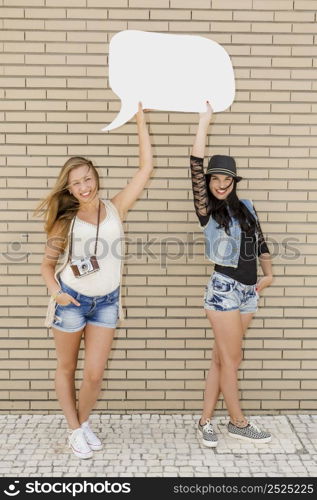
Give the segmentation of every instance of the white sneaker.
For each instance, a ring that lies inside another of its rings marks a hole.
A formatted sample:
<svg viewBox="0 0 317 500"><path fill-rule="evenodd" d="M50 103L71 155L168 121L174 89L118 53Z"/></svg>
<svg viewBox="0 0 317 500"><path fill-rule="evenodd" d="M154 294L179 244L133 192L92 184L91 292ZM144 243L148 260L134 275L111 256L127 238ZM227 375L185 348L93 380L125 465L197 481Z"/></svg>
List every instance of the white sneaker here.
<svg viewBox="0 0 317 500"><path fill-rule="evenodd" d="M83 430L85 438L91 450L97 451L102 449L103 447L102 443L99 438L95 435L91 428L90 429L89 421L87 420L81 424L81 429Z"/></svg>
<svg viewBox="0 0 317 500"><path fill-rule="evenodd" d="M90 447L87 442L82 427L74 430L69 430L69 445L76 456L82 459L87 459L92 457L93 455L92 449Z"/></svg>

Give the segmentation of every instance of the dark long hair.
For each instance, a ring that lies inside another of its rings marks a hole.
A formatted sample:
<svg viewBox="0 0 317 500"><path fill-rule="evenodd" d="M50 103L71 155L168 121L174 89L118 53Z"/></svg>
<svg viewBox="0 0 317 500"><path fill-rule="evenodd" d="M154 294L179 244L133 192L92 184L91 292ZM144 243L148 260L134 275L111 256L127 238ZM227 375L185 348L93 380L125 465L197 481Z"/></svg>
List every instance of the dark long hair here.
<svg viewBox="0 0 317 500"><path fill-rule="evenodd" d="M231 216L237 219L242 230L248 235L254 234L256 227L256 219L239 199L236 192L237 180L233 177L233 188L225 200L220 200L211 193L209 186L211 175L206 175L206 179L209 201L209 205L211 208L211 216L215 219L218 224L218 228L222 227L229 236L230 234L230 228Z"/></svg>

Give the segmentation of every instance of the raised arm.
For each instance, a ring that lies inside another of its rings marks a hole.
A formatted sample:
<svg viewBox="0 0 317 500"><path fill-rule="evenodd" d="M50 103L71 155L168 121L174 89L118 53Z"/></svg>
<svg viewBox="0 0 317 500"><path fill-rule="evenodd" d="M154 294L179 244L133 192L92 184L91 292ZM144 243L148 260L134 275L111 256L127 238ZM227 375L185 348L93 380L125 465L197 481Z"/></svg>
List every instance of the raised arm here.
<svg viewBox="0 0 317 500"><path fill-rule="evenodd" d="M139 168L127 186L113 197L112 201L118 210L118 211L122 220L125 217L126 213L132 206L137 199L138 199L151 175L153 168L152 151L149 134L144 113L140 102L136 116L139 144Z"/></svg>
<svg viewBox="0 0 317 500"><path fill-rule="evenodd" d="M205 154L205 148L208 129L212 116L213 111L211 105L207 100L206 107L206 111L199 114L199 122L197 131L191 153L192 155L197 157L204 158Z"/></svg>
<svg viewBox="0 0 317 500"><path fill-rule="evenodd" d="M204 174L203 163L205 152L205 147L209 123L210 123L212 115L212 109L209 103L207 103L207 111L199 114L199 122L197 131L191 153L190 161L192 185L195 209L197 215L202 226L206 225L210 216L210 211L208 191L208 187L206 184L206 179Z"/></svg>

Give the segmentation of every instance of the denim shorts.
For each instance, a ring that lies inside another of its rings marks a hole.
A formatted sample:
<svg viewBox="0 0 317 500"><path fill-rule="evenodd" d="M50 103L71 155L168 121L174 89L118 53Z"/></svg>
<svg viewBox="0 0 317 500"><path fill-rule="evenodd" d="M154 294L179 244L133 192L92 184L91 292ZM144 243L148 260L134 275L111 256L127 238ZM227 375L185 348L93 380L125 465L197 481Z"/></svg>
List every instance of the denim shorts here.
<svg viewBox="0 0 317 500"><path fill-rule="evenodd" d="M214 272L211 277L206 288L204 299L204 308L208 310L223 311L239 310L242 313L253 313L257 311L257 307L259 296L255 289L257 285L246 285L218 272Z"/></svg>
<svg viewBox="0 0 317 500"><path fill-rule="evenodd" d="M93 297L84 295L77 292L60 281L61 289L76 299L80 304L80 306L71 303L66 306L57 305L55 311L55 316L52 325L56 329L67 332L75 332L83 329L86 324L92 324L98 326L110 328L115 328L117 324L119 305L119 295L120 287L106 295Z"/></svg>

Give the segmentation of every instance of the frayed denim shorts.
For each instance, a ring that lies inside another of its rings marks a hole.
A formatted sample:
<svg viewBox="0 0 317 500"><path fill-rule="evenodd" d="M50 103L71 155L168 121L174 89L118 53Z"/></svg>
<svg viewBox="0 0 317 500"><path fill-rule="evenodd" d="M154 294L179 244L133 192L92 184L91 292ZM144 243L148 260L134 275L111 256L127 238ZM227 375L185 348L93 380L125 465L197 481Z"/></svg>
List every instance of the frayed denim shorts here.
<svg viewBox="0 0 317 500"><path fill-rule="evenodd" d="M109 328L114 328L117 326L119 306L119 295L120 287L106 295L102 296L96 296L92 297L81 294L69 287L60 280L61 289L76 299L80 304L80 306L71 303L66 306L57 305L55 311L55 316L52 325L52 327L65 332L75 332L83 329L88 324Z"/></svg>
<svg viewBox="0 0 317 500"><path fill-rule="evenodd" d="M242 313L252 313L257 312L259 296L255 289L257 285L246 285L237 281L230 277L222 274L218 272L214 272L211 277L206 288L204 299L204 308L208 310L223 311L239 310Z"/></svg>

